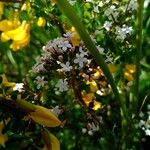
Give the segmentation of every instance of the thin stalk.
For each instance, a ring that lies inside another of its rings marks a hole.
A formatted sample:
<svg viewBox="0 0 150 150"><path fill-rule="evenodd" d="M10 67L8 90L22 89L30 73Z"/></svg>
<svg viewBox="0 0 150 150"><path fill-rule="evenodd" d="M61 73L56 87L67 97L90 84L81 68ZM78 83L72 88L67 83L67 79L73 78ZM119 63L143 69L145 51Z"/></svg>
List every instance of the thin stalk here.
<svg viewBox="0 0 150 150"><path fill-rule="evenodd" d="M137 27L136 42L136 63L135 61L136 67L136 71L134 83L134 97L133 106L136 110L137 108L139 93L139 85L140 69L140 63L142 48L142 36L143 20L143 12L144 4L144 0L138 0L138 4L137 17Z"/></svg>
<svg viewBox="0 0 150 150"><path fill-rule="evenodd" d="M99 52L95 45L91 39L88 33L85 29L85 27L82 22L82 18L81 20L80 17L78 17L74 9L67 1L68 0L57 0L57 3L60 8L68 18L72 24L76 29L76 30L79 34L83 41L84 41L85 45L90 52L93 57L96 61L99 66L100 66L104 73L107 78L107 79L110 84L112 88L112 90L117 100L118 100L121 107L123 110L122 106L121 97L119 93L113 78L112 75L109 70L106 63L105 63L103 58L101 54Z"/></svg>

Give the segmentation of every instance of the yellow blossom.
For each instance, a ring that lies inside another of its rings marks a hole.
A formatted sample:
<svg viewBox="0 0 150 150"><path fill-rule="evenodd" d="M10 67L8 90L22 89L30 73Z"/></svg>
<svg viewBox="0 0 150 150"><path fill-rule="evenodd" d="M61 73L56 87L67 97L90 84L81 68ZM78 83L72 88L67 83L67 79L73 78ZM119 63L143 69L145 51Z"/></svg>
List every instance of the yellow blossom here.
<svg viewBox="0 0 150 150"><path fill-rule="evenodd" d="M0 2L0 18L3 14L4 6L4 3L2 2Z"/></svg>
<svg viewBox="0 0 150 150"><path fill-rule="evenodd" d="M20 25L20 24L19 20L15 20L13 21L5 19L1 21L0 22L0 31L8 31L14 29Z"/></svg>
<svg viewBox="0 0 150 150"><path fill-rule="evenodd" d="M8 136L7 135L2 133L4 126L4 124L2 120L0 123L0 145L5 146L5 142L8 140Z"/></svg>
<svg viewBox="0 0 150 150"><path fill-rule="evenodd" d="M117 71L117 67L113 64L109 64L111 63L107 64L108 67L111 73L115 73Z"/></svg>
<svg viewBox="0 0 150 150"><path fill-rule="evenodd" d="M24 47L28 45L30 40L30 24L25 21L23 21L21 25L17 28L13 30L3 32L1 35L1 40L5 42L6 41L11 40L9 39L13 40L12 44L10 45L10 49L11 48L15 51L19 50L19 49Z"/></svg>
<svg viewBox="0 0 150 150"><path fill-rule="evenodd" d="M44 146L43 150L60 150L60 144L58 139L51 133L46 129L45 129L41 132L42 134L42 135L44 142Z"/></svg>
<svg viewBox="0 0 150 150"><path fill-rule="evenodd" d="M92 79L99 79L101 76L102 71L99 69L98 68L94 74L92 74Z"/></svg>
<svg viewBox="0 0 150 150"><path fill-rule="evenodd" d="M1 86L10 87L14 87L16 83L14 82L8 82L7 78L5 74L1 74L3 75L0 75L1 78L2 76L2 83L0 84L0 88Z"/></svg>
<svg viewBox="0 0 150 150"><path fill-rule="evenodd" d="M94 107L92 109L96 111L97 110L102 108L102 104L99 102L95 100L94 101Z"/></svg>
<svg viewBox="0 0 150 150"><path fill-rule="evenodd" d="M93 110L97 110L102 108L102 104L99 102L95 100L95 96L94 93L90 93L82 92L82 98L87 107L89 107L90 103L94 102L93 103L93 107L92 108Z"/></svg>
<svg viewBox="0 0 150 150"><path fill-rule="evenodd" d="M98 89L97 83L93 80L91 81L87 81L87 85L90 85L90 89L92 93L93 91L95 93Z"/></svg>
<svg viewBox="0 0 150 150"><path fill-rule="evenodd" d="M70 27L72 28L69 30L72 34L73 33L71 37L71 41L73 46L76 47L74 46L79 46L80 42L80 40L81 40L79 35L76 31L74 27Z"/></svg>
<svg viewBox="0 0 150 150"><path fill-rule="evenodd" d="M72 45L75 47L75 46L79 46L80 40L80 35L79 37L78 33L75 33L71 38Z"/></svg>
<svg viewBox="0 0 150 150"><path fill-rule="evenodd" d="M49 110L48 109L41 106L38 106L36 105L35 111L31 112L29 115L30 119L31 118L36 122L42 125L49 127L55 127L60 125L61 123L61 121Z"/></svg>
<svg viewBox="0 0 150 150"><path fill-rule="evenodd" d="M94 93L90 93L82 92L82 97L84 102L88 107L90 103L91 102L95 99L95 97Z"/></svg>
<svg viewBox="0 0 150 150"><path fill-rule="evenodd" d="M133 76L136 70L136 68L134 64L127 64L125 65L124 74L124 78L129 81L132 81L133 80Z"/></svg>
<svg viewBox="0 0 150 150"><path fill-rule="evenodd" d="M9 14L8 19L3 19L5 20L0 21L0 31L7 31L12 30L16 28L20 25L19 16L19 12L17 11L11 11Z"/></svg>
<svg viewBox="0 0 150 150"><path fill-rule="evenodd" d="M44 126L51 127L55 127L60 125L61 123L61 121L48 109L44 107L32 104L24 100L18 98L16 101L16 104L25 111L26 111L28 115L28 119L29 118L38 123Z"/></svg>
<svg viewBox="0 0 150 150"><path fill-rule="evenodd" d="M125 67L125 71L128 71L130 73L135 73L136 69L136 66L133 64L126 64Z"/></svg>
<svg viewBox="0 0 150 150"><path fill-rule="evenodd" d="M46 25L46 21L44 17L39 17L37 22L37 26L42 27L44 27Z"/></svg>
<svg viewBox="0 0 150 150"><path fill-rule="evenodd" d="M88 106L89 106L92 101L93 103L93 107L92 108L93 110L97 110L101 108L102 108L102 104L99 102L95 100L95 96L94 93L90 93L82 92L82 96L83 100L88 108Z"/></svg>

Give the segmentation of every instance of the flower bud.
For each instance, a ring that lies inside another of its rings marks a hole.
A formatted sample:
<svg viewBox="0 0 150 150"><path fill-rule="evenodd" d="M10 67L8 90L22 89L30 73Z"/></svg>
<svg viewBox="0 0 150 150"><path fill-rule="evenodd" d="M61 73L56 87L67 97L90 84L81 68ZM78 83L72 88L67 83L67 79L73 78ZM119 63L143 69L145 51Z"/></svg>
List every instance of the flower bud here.
<svg viewBox="0 0 150 150"><path fill-rule="evenodd" d="M45 142L43 150L60 150L60 144L57 138L51 133L46 129L45 129L41 132L44 142Z"/></svg>

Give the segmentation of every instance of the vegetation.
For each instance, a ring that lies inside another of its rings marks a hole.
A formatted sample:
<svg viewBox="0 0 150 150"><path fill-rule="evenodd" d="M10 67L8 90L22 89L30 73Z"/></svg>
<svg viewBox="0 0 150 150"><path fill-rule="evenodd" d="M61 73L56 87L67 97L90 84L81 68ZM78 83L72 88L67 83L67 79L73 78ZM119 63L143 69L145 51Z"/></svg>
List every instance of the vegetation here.
<svg viewBox="0 0 150 150"><path fill-rule="evenodd" d="M150 12L149 8L150 4L148 0L124 0L120 1L116 0L19 0L0 0L0 150L68 150L129 150L146 149L150 136L150 63L149 59L150 55L150 37L149 33L150 23Z"/></svg>

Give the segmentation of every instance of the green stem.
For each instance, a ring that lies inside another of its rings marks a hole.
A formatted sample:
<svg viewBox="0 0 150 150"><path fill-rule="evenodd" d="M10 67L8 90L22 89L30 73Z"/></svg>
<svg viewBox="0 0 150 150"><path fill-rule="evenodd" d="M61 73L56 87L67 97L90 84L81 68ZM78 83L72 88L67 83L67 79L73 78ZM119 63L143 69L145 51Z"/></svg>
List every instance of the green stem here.
<svg viewBox="0 0 150 150"><path fill-rule="evenodd" d="M140 61L142 49L142 35L143 19L143 10L144 0L138 0L138 4L137 17L137 28L136 43L136 51L137 49L136 56L136 72L135 76L134 91L134 97L133 106L136 110L137 108L139 93L139 85L140 69Z"/></svg>
<svg viewBox="0 0 150 150"><path fill-rule="evenodd" d="M102 57L102 56L97 49L95 45L92 41L87 31L86 31L81 19L77 16L75 11L73 7L66 1L68 0L57 0L57 3L60 8L68 18L72 24L76 29L76 31L77 31L84 42L88 50L89 50L93 57L96 61L103 71L106 77L112 88L112 90L116 98L119 102L119 103L121 107L121 98L116 86L116 85L112 76L112 75L109 70L106 63L105 63L103 58Z"/></svg>

